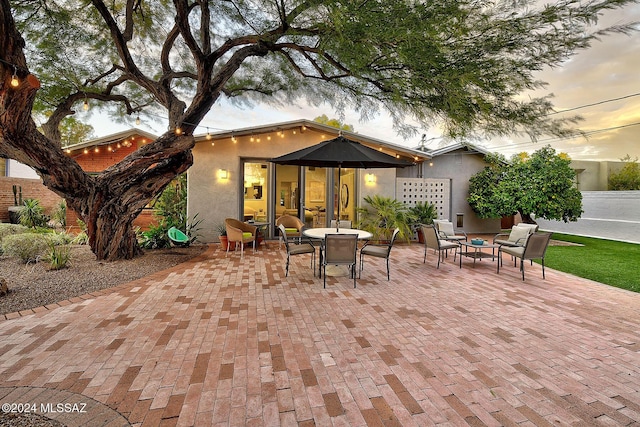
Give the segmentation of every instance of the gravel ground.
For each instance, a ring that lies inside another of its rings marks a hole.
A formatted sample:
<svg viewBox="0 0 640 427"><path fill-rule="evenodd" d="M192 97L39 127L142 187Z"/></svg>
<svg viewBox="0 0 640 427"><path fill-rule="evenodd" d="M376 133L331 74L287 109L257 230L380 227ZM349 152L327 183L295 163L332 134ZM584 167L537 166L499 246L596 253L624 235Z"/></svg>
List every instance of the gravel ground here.
<svg viewBox="0 0 640 427"><path fill-rule="evenodd" d="M206 245L196 245L186 248L178 248L147 250L143 255L132 260L125 260L110 262L97 261L95 256L87 245L71 246L72 253L69 267L61 270L50 270L47 262L24 264L16 258L0 257L0 279L5 279L10 293L0 297L0 314L5 314L50 304L131 281L184 262L204 252Z"/></svg>

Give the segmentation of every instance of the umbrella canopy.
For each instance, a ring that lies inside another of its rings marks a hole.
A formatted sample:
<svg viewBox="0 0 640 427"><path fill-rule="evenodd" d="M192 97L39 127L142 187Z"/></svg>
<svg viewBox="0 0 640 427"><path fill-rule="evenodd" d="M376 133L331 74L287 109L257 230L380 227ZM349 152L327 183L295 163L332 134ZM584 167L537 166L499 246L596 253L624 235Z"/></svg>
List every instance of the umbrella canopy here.
<svg viewBox="0 0 640 427"><path fill-rule="evenodd" d="M381 168L404 167L412 165L412 163L399 159L363 145L358 142L350 140L342 136L287 154L269 160L275 164L289 165L322 167L355 168Z"/></svg>
<svg viewBox="0 0 640 427"><path fill-rule="evenodd" d="M320 167L337 167L339 180L341 168L400 168L412 165L411 163L386 154L346 138L341 135L336 138L281 156L271 159L270 162L283 165L290 165ZM339 226L341 201L338 201L338 208L337 229ZM339 183L337 188L341 188Z"/></svg>

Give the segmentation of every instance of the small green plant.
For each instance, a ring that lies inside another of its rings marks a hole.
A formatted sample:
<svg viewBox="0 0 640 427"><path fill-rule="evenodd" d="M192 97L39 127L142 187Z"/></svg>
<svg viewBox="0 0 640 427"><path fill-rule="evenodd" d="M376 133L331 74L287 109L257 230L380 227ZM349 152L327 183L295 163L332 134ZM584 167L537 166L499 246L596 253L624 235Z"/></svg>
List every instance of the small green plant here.
<svg viewBox="0 0 640 427"><path fill-rule="evenodd" d="M151 224L148 230L140 233L139 238L139 243L142 248L146 249L150 249L167 248L171 246L171 243L168 237L167 230L163 224L155 225Z"/></svg>
<svg viewBox="0 0 640 427"><path fill-rule="evenodd" d="M30 228L42 227L46 227L49 219L44 213L44 209L41 205L39 199L25 199L19 213L20 224Z"/></svg>
<svg viewBox="0 0 640 427"><path fill-rule="evenodd" d="M36 262L46 253L48 248L51 243L49 239L45 235L36 233L24 233L22 234L18 234L6 236L2 242L2 250L5 255L10 256L18 257L25 263L32 262Z"/></svg>
<svg viewBox="0 0 640 427"><path fill-rule="evenodd" d="M49 262L51 270L59 270L68 267L71 259L71 248L67 245L56 245L52 242L50 242L48 252L46 255L46 260Z"/></svg>
<svg viewBox="0 0 640 427"><path fill-rule="evenodd" d="M63 198L55 208L52 213L52 219L61 227L66 227L66 221L67 207L66 202Z"/></svg>

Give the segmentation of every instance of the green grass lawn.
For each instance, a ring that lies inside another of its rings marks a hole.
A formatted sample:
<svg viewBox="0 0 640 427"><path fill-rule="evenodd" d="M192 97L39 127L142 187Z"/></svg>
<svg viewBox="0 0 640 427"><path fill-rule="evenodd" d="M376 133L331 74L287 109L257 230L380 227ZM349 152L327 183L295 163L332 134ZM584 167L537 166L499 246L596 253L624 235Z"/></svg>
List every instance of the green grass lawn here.
<svg viewBox="0 0 640 427"><path fill-rule="evenodd" d="M554 233L551 239L577 243L584 246L549 246L545 258L545 266L581 277L586 278L606 284L640 293L640 244L636 244L600 239Z"/></svg>

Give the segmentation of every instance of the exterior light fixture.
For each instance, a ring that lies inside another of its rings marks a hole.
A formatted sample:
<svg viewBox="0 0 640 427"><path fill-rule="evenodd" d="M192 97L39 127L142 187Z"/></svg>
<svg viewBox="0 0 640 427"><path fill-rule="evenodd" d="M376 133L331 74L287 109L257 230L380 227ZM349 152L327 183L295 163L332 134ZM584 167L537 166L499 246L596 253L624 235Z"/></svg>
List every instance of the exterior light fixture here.
<svg viewBox="0 0 640 427"><path fill-rule="evenodd" d="M228 179L228 170L224 169L219 169L218 173L219 179L223 179L224 180Z"/></svg>
<svg viewBox="0 0 640 427"><path fill-rule="evenodd" d="M367 184L375 184L376 180L376 178L375 174L371 173L365 175L365 180Z"/></svg>

